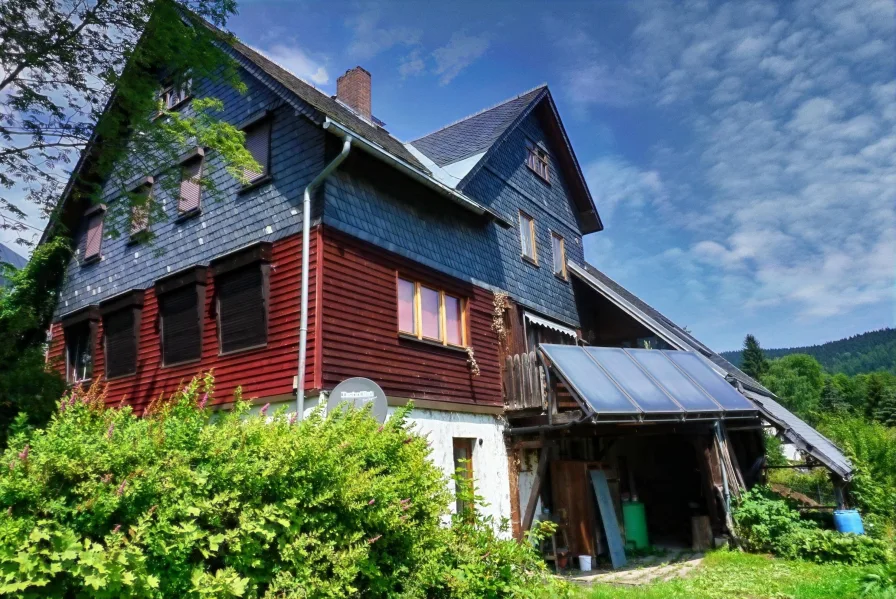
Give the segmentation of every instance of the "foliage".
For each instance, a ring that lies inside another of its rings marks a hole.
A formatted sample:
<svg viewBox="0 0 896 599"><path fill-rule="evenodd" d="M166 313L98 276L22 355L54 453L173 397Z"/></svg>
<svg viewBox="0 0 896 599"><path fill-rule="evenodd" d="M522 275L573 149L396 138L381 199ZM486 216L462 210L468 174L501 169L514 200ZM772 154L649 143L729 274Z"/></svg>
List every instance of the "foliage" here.
<svg viewBox="0 0 896 599"><path fill-rule="evenodd" d="M776 496L766 488L756 487L744 495L734 512L734 519L738 532L746 546L753 551L768 552L791 559L804 559L821 563L834 562L862 565L884 563L890 558L887 543L871 537L839 533L835 531L820 528L816 522L801 518L799 513L784 500Z"/></svg>
<svg viewBox="0 0 896 599"><path fill-rule="evenodd" d="M868 568L838 564L819 564L803 561L793 561L761 555L721 550L707 554L702 563L693 573L684 578L656 582L640 587L596 584L590 591L582 593L583 598L594 599L726 599L748 597L752 599L842 599L859 596Z"/></svg>
<svg viewBox="0 0 896 599"><path fill-rule="evenodd" d="M213 413L205 407L214 393L212 376L192 382L168 400L154 403L143 418L135 416L130 407L107 408L99 384L86 391L77 389L63 399L46 429L15 435L3 456L0 490L0 595L15 597L473 597L533 597L532 582L544 583L545 571L526 546L498 539L489 524L474 513L451 527L442 526L449 496L442 473L430 460L427 440L412 433L403 409L381 426L363 411L339 411L325 418L318 412L296 424L283 413L250 415L249 404L238 400L232 411Z"/></svg>
<svg viewBox="0 0 896 599"><path fill-rule="evenodd" d="M826 377L823 386L819 402L819 411L823 414L832 415L842 413L846 413L850 410L851 406L844 397L840 389L835 383L832 377Z"/></svg>
<svg viewBox="0 0 896 599"><path fill-rule="evenodd" d="M889 521L896 521L896 429L874 422L869 422L857 416L826 418L819 425L820 431L827 436L845 451L856 467L856 472L850 484L850 496L866 518L870 515L878 515Z"/></svg>
<svg viewBox="0 0 896 599"><path fill-rule="evenodd" d="M762 379L763 384L771 391L781 398L786 407L799 415L809 415L817 411L819 404L824 383L824 373L819 363L810 356L802 354L794 354L772 361L766 374Z"/></svg>
<svg viewBox="0 0 896 599"><path fill-rule="evenodd" d="M785 465L789 462L784 455L782 447L783 444L780 438L772 434L766 433L765 436L766 463L771 466L781 466Z"/></svg>
<svg viewBox="0 0 896 599"><path fill-rule="evenodd" d="M52 413L57 399L63 393L65 384L58 372L44 361L43 344L56 301L55 287L71 253L66 239L57 238L35 249L30 261L20 270L9 273L12 286L6 290L0 290L0 336L4 341L0 345L0 448L5 447L7 431L20 412L26 415L25 425L44 426Z"/></svg>
<svg viewBox="0 0 896 599"><path fill-rule="evenodd" d="M35 203L47 217L52 213L65 183L64 172L71 169L72 157L85 148L91 139L103 147L92 159L91 168L100 177L81 177L77 190L96 201L100 182L127 156L133 171L119 173L122 194L129 172L152 173L156 165L172 164L171 157L179 154L186 138L216 150L233 169L255 163L242 145L242 133L214 116L216 101L210 98L195 98L191 109L178 111L160 110L159 91L163 80L184 89L191 79L222 81L240 88L235 65L214 42L218 33L202 25L186 26L196 16L221 26L236 9L234 0L95 0L6 0L0 6L0 103L0 134L5 148L0 154L0 186L7 188L19 185L25 201ZM22 205L9 195L0 196L0 227L22 231L25 213ZM150 221L160 213L150 210ZM159 111L163 118L149 118Z"/></svg>
<svg viewBox="0 0 896 599"><path fill-rule="evenodd" d="M863 577L862 595L879 599L896 599L896 564L892 564L881 565L874 568Z"/></svg>
<svg viewBox="0 0 896 599"><path fill-rule="evenodd" d="M759 381L763 375L767 372L769 365L767 360L756 338L751 333L745 336L744 347L742 354L742 359L741 368L743 372Z"/></svg>
<svg viewBox="0 0 896 599"><path fill-rule="evenodd" d="M464 510L453 515L446 562L439 565L439 569L446 568L445 572L434 578L442 579L428 597L448 597L468 599L511 597L528 598L569 596L568 586L553 577L535 548L539 540L550 534L555 525L551 522L540 522L533 524L528 543L519 543L502 539L495 532L507 537L510 523L506 518L497 523L492 515L482 516L483 498L475 494L474 483L461 468L455 475L455 485Z"/></svg>
<svg viewBox="0 0 896 599"><path fill-rule="evenodd" d="M767 358L774 359L797 353L810 355L820 362L826 371L834 374L841 373L850 376L878 371L887 371L896 375L896 328L885 328L818 345L810 346L763 350ZM741 365L743 358L742 351L728 351L721 355L736 365Z"/></svg>

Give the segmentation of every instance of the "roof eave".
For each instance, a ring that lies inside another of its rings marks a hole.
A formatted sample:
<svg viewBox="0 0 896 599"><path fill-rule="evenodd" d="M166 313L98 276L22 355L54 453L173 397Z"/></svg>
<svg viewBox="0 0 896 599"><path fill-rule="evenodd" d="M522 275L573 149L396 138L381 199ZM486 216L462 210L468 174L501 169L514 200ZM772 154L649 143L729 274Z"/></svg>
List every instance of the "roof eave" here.
<svg viewBox="0 0 896 599"><path fill-rule="evenodd" d="M329 117L325 117L323 125L324 129L341 138L351 137L361 150L378 159L392 166L432 190L449 199L469 212L496 220L506 226L511 226L505 220L493 211L473 200L464 194L452 188L437 180L381 147L358 135L343 125Z"/></svg>

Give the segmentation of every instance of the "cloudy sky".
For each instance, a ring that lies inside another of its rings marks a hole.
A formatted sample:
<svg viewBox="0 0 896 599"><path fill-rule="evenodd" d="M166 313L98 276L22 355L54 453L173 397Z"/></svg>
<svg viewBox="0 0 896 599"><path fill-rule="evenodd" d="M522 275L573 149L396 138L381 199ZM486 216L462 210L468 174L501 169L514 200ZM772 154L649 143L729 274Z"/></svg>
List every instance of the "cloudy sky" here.
<svg viewBox="0 0 896 599"><path fill-rule="evenodd" d="M718 350L737 348L748 331L769 347L816 343L894 324L896 313L896 21L893 0L702 1L674 2L401 2L359 3L241 0L230 30L306 80L332 94L338 74L359 63L373 73L373 111L399 139L410 140L544 82L549 83L607 229L586 238L587 259Z"/></svg>

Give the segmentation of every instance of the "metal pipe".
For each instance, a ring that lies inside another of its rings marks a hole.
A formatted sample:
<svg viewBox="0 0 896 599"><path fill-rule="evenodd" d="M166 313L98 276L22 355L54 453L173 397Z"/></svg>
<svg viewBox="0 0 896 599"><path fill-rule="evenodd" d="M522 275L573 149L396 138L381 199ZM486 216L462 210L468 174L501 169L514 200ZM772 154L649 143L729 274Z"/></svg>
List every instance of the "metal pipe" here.
<svg viewBox="0 0 896 599"><path fill-rule="evenodd" d="M351 151L353 138L346 135L341 152L305 187L303 201L301 277L300 314L299 353L297 371L297 398L296 402L297 416L297 421L303 419L304 409L304 392L308 320L307 316L308 308L309 263L310 243L311 194L345 159Z"/></svg>

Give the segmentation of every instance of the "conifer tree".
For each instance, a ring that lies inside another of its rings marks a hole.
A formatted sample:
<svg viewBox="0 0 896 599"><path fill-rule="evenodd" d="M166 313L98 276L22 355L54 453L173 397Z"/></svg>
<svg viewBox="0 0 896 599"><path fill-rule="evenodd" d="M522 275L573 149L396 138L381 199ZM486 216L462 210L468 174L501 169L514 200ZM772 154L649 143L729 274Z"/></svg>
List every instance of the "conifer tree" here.
<svg viewBox="0 0 896 599"><path fill-rule="evenodd" d="M849 404L831 378L827 377L822 390L819 404L819 408L822 413L827 414L844 413L849 410Z"/></svg>
<svg viewBox="0 0 896 599"><path fill-rule="evenodd" d="M768 371L768 362L761 348L757 339L752 334L748 334L745 338L742 356L742 370L748 375L757 380L760 380L762 376Z"/></svg>
<svg viewBox="0 0 896 599"><path fill-rule="evenodd" d="M876 420L887 426L893 427L896 426L896 389L885 389L884 394L878 407L875 416Z"/></svg>
<svg viewBox="0 0 896 599"><path fill-rule="evenodd" d="M869 420L876 419L878 414L878 409L880 408L886 393L886 389L881 378L877 373L873 373L868 378L866 390L865 417Z"/></svg>

